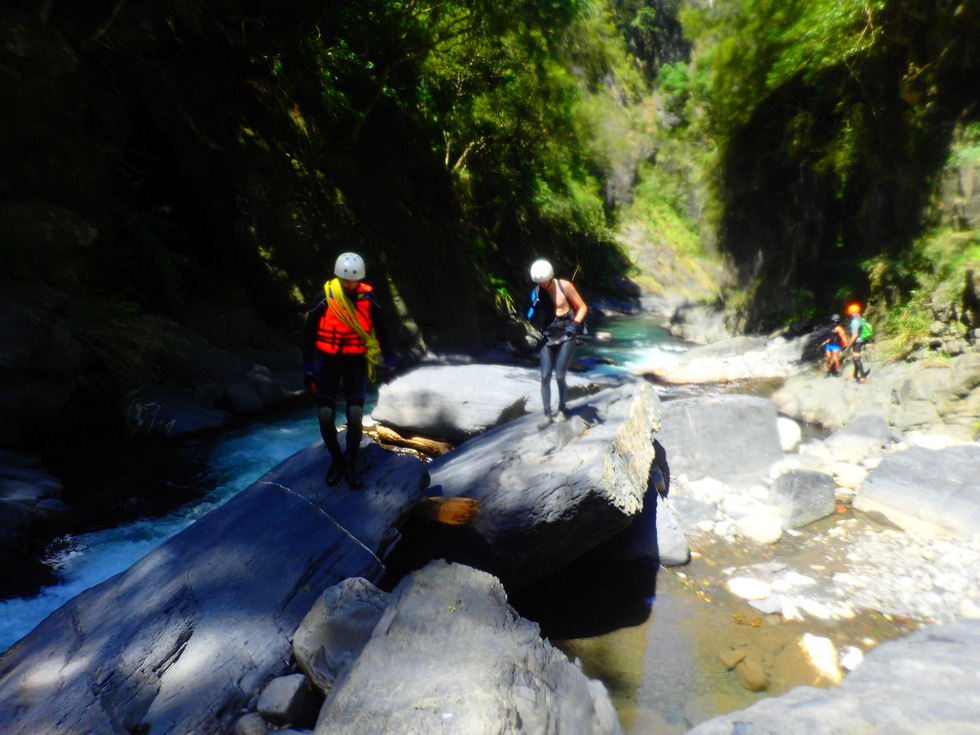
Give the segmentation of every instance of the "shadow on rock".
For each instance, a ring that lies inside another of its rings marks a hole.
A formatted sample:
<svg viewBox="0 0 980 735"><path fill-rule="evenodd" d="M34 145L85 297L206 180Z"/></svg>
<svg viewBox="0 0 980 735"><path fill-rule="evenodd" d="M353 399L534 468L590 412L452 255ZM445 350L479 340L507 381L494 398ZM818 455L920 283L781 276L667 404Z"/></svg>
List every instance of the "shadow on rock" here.
<svg viewBox="0 0 980 735"><path fill-rule="evenodd" d="M494 558L493 550L473 527L466 525L448 525L432 519L423 514L415 513L400 528L401 538L385 560L385 571L376 584L380 589L391 592L403 577L426 566L430 561L438 559L462 564L486 571L487 560ZM428 489L431 495L438 496L442 488L435 486Z"/></svg>
<svg viewBox="0 0 980 735"><path fill-rule="evenodd" d="M633 560L613 564L589 558L581 558L560 572L511 597L510 603L521 616L539 623L543 636L553 640L564 640L594 637L624 628L643 624L649 617L655 593L658 563L648 560Z"/></svg>

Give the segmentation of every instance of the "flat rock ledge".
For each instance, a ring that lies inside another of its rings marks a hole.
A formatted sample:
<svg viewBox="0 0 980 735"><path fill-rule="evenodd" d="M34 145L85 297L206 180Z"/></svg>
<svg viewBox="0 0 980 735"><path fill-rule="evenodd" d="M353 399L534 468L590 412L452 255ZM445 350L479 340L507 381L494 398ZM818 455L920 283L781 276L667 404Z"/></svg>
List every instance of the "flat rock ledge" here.
<svg viewBox="0 0 980 735"><path fill-rule="evenodd" d="M422 463L412 457L390 453L368 442L362 448L365 489L357 493L324 486L329 455L319 441L280 464L247 489L155 549L129 569L75 597L0 656L0 731L7 735L117 735L121 732L184 733L205 734L227 732L253 691L278 672L291 653L289 639L322 590L350 576L379 576L386 554L398 538L397 528L422 496L428 480Z"/></svg>
<svg viewBox="0 0 980 735"><path fill-rule="evenodd" d="M404 434L417 435L459 443L528 413L543 414L538 371L530 368L500 365L474 364L464 365L419 367L380 387L377 404L371 416L374 421ZM568 375L569 399L597 392L601 385L573 374ZM558 401L553 388L553 401Z"/></svg>

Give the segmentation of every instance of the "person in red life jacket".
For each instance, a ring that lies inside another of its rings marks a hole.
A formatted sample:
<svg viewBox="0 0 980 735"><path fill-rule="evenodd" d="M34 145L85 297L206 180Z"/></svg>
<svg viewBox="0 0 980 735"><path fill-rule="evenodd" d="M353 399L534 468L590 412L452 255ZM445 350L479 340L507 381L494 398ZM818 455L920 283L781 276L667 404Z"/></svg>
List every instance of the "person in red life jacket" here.
<svg viewBox="0 0 980 735"><path fill-rule="evenodd" d="M536 314L540 315L545 342L540 351L541 393L545 417L538 427L543 429L553 422L550 383L553 372L559 389L557 420L564 421L568 415L566 406L567 388L566 375L574 353L576 337L583 328L583 324L588 308L571 281L555 278L553 268L548 261L540 259L531 264L530 273L532 281L538 284L532 292L532 304L528 315L529 321Z"/></svg>
<svg viewBox="0 0 980 735"><path fill-rule="evenodd" d="M379 358L383 354L387 365L392 369L396 363L390 349L379 306L372 296L373 287L363 282L366 271L364 260L358 253L346 252L337 257L334 271L336 277L324 284L324 296L307 314L303 348L304 380L308 389L315 393L320 433L333 461L325 479L329 486L335 486L344 478L352 489L360 489L363 485L355 470L355 463L363 432L363 411L368 379L375 381ZM340 447L336 425L336 398L342 386L344 392L347 429L345 449Z"/></svg>

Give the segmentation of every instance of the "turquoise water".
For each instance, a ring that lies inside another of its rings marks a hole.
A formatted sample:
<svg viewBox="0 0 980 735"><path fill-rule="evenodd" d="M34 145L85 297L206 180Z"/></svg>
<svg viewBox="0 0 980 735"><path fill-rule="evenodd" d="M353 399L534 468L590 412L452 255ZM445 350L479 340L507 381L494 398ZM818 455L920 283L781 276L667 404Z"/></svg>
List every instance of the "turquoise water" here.
<svg viewBox="0 0 980 735"><path fill-rule="evenodd" d="M651 354L659 352L680 352L686 349L660 325L660 320L643 317L619 317L592 329L576 352L577 358L588 363L592 360L601 361L611 361L612 364L590 364L590 368L600 372L632 371L650 360Z"/></svg>
<svg viewBox="0 0 980 735"><path fill-rule="evenodd" d="M64 583L45 588L40 594L32 597L8 599L0 602L0 652L31 631L34 626L74 596L126 569L159 545L252 483L271 468L318 438L318 432L313 411L277 421L257 424L234 432L221 439L206 454L214 485L203 499L181 507L166 516L138 520L124 525L58 540L58 551L46 560L58 573Z"/></svg>

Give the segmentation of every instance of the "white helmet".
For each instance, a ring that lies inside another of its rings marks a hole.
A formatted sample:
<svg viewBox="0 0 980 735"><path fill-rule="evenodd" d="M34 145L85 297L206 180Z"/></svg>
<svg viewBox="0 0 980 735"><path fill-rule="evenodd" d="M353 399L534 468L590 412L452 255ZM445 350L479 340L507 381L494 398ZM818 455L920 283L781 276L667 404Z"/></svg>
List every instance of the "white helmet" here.
<svg viewBox="0 0 980 735"><path fill-rule="evenodd" d="M335 275L342 279L356 281L362 280L365 276L366 271L364 261L362 257L356 253L350 252L346 252L338 256L335 265Z"/></svg>
<svg viewBox="0 0 980 735"><path fill-rule="evenodd" d="M536 283L542 283L554 278L554 271L551 265L547 260L539 259L534 262L530 268L530 276L532 281Z"/></svg>

